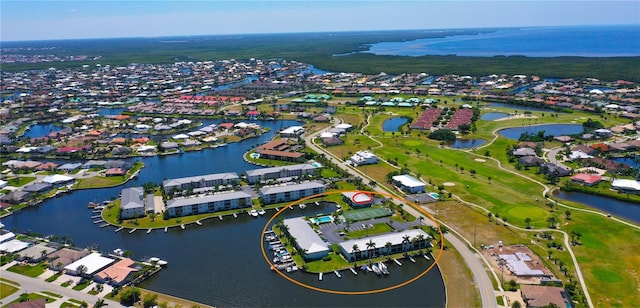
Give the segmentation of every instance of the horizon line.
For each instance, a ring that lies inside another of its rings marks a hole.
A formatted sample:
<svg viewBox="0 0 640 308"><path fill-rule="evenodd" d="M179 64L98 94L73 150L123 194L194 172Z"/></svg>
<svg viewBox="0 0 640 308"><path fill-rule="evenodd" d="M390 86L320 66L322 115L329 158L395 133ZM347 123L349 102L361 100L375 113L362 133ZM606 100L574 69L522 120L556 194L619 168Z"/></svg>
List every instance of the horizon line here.
<svg viewBox="0 0 640 308"><path fill-rule="evenodd" d="M161 35L147 36L141 35L137 36L99 37L75 38L32 39L18 40L4 40L0 39L0 43L15 43L38 42L61 41L95 40L118 39L147 39L170 38L195 37L227 36L250 35L266 35L289 34L319 34L342 33L388 32L416 31L465 30L479 30L502 29L544 28L557 28L580 27L605 27L628 26L640 26L640 22L631 24L585 24L563 25L520 26L474 27L461 27L420 29L381 29L359 30L314 31L290 32L263 32L241 33L198 34L170 35Z"/></svg>

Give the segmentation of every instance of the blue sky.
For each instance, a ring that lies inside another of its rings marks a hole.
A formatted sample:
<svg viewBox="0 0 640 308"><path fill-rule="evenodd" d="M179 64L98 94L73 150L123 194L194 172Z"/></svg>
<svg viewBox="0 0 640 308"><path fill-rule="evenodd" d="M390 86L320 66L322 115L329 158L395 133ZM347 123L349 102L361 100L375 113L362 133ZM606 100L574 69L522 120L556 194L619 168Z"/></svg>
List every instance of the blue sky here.
<svg viewBox="0 0 640 308"><path fill-rule="evenodd" d="M328 0L302 1L216 1L171 1L167 0L125 1L114 0L108 1L79 0L66 1L1 0L0 5L0 41L88 38L222 34L371 30L426 29L485 27L583 25L622 24L640 24L640 0L608 1L582 1L578 0L544 1L487 1L483 0L459 1L332 1Z"/></svg>

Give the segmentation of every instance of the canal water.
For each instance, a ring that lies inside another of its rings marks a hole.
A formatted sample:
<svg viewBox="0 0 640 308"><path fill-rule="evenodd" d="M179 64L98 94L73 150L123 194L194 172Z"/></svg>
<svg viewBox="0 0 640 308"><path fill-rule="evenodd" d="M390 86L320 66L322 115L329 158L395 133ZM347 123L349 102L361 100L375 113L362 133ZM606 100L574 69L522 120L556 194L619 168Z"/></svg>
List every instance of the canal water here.
<svg viewBox="0 0 640 308"><path fill-rule="evenodd" d="M256 167L247 163L240 157L255 145L268 141L280 128L300 124L295 121L255 121L260 125L271 128L270 132L259 137L217 148L181 154L128 159L142 161L145 165L137 178L120 187L78 191L51 199L37 206L26 208L15 214L2 219L7 229L22 232L32 231L47 235L69 236L78 247L93 246L106 253L118 248L132 251L134 258L139 259L155 256L168 261L168 267L141 285L145 288L217 306L426 306L443 307L445 303L444 283L437 267L418 280L406 286L390 291L368 295L333 295L302 288L272 272L262 256L260 249L261 232L269 216L255 218L242 214L236 219L230 216L221 221L216 218L203 221L203 226L190 225L184 230L173 228L166 233L158 229L146 235L146 230L139 230L131 234L124 232L115 233L113 227L101 228L90 219L93 213L85 207L91 201L100 201L117 197L123 187L138 186L150 181L158 183L165 179L231 171L239 172ZM350 291L382 288L410 279L428 266L427 260L419 259L416 264L404 261L402 267L389 265L391 273L387 278L361 273L357 276L344 271L340 280L332 274L327 274L321 283L315 275L298 272L289 275L303 282L329 289ZM308 206L305 215L329 209ZM302 214L302 210L295 208L286 215Z"/></svg>
<svg viewBox="0 0 640 308"><path fill-rule="evenodd" d="M640 224L640 204L635 203L628 201L624 201L596 195L573 191L563 191L562 190L554 192L554 197L581 203L598 209L616 216L624 218L636 223Z"/></svg>
<svg viewBox="0 0 640 308"><path fill-rule="evenodd" d="M508 128L500 130L499 134L509 139L518 140L523 133L528 133L534 135L541 131L545 131L545 136L551 136L572 135L579 134L584 131L582 124L545 124L543 125L526 126L520 127Z"/></svg>
<svg viewBox="0 0 640 308"><path fill-rule="evenodd" d="M64 128L61 126L59 126L52 123L48 123L46 124L36 124L31 126L23 135L23 137L28 138L38 138L46 136L51 133L54 132L60 131Z"/></svg>
<svg viewBox="0 0 640 308"><path fill-rule="evenodd" d="M449 147L454 148L462 149L467 148L474 148L482 145L486 143L486 140L478 139L457 139L453 142L448 144Z"/></svg>
<svg viewBox="0 0 640 308"><path fill-rule="evenodd" d="M520 105L504 103L491 103L490 102L489 107L494 108L498 107L514 109L518 110L531 111L552 112L556 112L550 109L531 106Z"/></svg>

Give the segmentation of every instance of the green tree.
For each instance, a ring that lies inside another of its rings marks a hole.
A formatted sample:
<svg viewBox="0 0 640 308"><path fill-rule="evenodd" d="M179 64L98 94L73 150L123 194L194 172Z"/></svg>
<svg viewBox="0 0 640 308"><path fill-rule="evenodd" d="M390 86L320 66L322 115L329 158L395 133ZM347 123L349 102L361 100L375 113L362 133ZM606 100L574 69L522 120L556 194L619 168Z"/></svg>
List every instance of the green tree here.
<svg viewBox="0 0 640 308"><path fill-rule="evenodd" d="M526 227L527 229L531 229L531 225L530 224L532 220L530 219L532 218L527 218L529 217L525 218Z"/></svg>
<svg viewBox="0 0 640 308"><path fill-rule="evenodd" d="M149 308L157 305L157 301L158 295L156 294L147 294L144 296L143 303L143 307L145 308Z"/></svg>
<svg viewBox="0 0 640 308"><path fill-rule="evenodd" d="M140 290L136 288L128 288L121 292L120 297L120 303L127 306L131 306L140 299Z"/></svg>

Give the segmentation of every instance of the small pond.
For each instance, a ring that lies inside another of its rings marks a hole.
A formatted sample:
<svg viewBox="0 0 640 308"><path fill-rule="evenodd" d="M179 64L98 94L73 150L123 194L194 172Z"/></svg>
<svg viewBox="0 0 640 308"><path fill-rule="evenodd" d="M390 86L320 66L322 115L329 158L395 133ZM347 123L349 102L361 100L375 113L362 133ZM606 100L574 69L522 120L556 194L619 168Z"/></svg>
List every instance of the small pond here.
<svg viewBox="0 0 640 308"><path fill-rule="evenodd" d="M383 123L382 127L384 132L397 132L401 126L407 123L409 119L405 117L395 117L387 120Z"/></svg>
<svg viewBox="0 0 640 308"><path fill-rule="evenodd" d="M550 112L554 112L553 110L545 108L541 108L537 107L520 105L504 103L491 103L490 102L489 107L494 108L498 107L516 109L516 110L533 111Z"/></svg>
<svg viewBox="0 0 640 308"><path fill-rule="evenodd" d="M505 118L510 116L509 114L500 112L488 112L490 113L486 113L481 116L481 120L485 120L489 121L494 120Z"/></svg>
<svg viewBox="0 0 640 308"><path fill-rule="evenodd" d="M482 145L486 143L486 140L478 139L456 139L455 142L449 143L448 142L448 147L461 149L466 148L474 148Z"/></svg>
<svg viewBox="0 0 640 308"><path fill-rule="evenodd" d="M520 127L509 128L503 129L499 131L500 135L510 139L517 140L520 138L521 134L526 132L535 135L540 131L544 131L546 136L553 136L570 135L579 134L583 132L583 126L580 124L546 124L542 125L539 125Z"/></svg>

